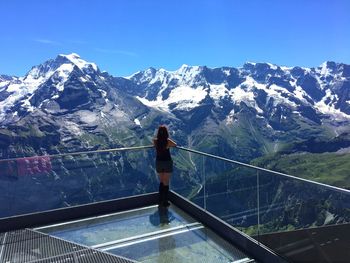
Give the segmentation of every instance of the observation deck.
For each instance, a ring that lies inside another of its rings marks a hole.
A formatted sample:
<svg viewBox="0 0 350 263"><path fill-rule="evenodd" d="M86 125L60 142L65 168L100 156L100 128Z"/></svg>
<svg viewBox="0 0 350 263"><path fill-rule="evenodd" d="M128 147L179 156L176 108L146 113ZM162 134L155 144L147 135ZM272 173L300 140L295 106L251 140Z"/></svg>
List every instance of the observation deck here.
<svg viewBox="0 0 350 263"><path fill-rule="evenodd" d="M170 207L166 209L157 206L158 195L156 191L158 183L154 165L154 151L151 146L134 147L0 160L0 262L197 262L233 262L237 263L256 262L346 262L350 256L349 248L350 191L276 172L179 146L173 150L174 172L171 180Z"/></svg>

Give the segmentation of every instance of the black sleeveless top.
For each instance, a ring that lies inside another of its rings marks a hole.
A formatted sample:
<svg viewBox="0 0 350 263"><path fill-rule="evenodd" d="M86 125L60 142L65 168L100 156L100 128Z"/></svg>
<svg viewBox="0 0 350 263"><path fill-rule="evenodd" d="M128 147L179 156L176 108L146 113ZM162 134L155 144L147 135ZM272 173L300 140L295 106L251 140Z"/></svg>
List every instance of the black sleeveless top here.
<svg viewBox="0 0 350 263"><path fill-rule="evenodd" d="M165 150L159 150L156 146L156 160L159 161L171 161L172 159L171 157L169 148L163 149Z"/></svg>

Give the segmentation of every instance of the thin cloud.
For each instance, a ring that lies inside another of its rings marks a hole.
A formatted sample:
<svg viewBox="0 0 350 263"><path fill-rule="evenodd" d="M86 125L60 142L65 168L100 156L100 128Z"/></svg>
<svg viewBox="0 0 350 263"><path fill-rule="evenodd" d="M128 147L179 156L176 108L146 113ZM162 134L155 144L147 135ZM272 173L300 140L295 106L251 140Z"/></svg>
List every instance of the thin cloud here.
<svg viewBox="0 0 350 263"><path fill-rule="evenodd" d="M67 42L74 44L87 44L88 42L87 41L79 40L68 40Z"/></svg>
<svg viewBox="0 0 350 263"><path fill-rule="evenodd" d="M61 43L59 42L47 39L34 39L34 41L40 43L50 45L61 45Z"/></svg>
<svg viewBox="0 0 350 263"><path fill-rule="evenodd" d="M108 49L96 48L94 49L98 52L109 54L117 54L129 56L135 57L138 56L137 53L132 52L123 50L114 50Z"/></svg>

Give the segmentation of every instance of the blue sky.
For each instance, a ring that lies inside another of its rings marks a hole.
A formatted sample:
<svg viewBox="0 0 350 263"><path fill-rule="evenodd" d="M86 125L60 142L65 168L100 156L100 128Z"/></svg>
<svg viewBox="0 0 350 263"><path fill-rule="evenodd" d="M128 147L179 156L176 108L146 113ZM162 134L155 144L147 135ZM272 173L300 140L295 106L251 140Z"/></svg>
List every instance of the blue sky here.
<svg viewBox="0 0 350 263"><path fill-rule="evenodd" d="M210 67L231 66L242 66L246 61L267 62L288 66L317 66L327 60L350 64L350 1L344 0L244 0L240 1L230 0L123 0L108 1L70 0L33 0L29 1L3 0L0 4L0 74L23 76L31 67L59 54L78 53L83 59L96 63L100 68L116 76L126 76L149 67L162 68L169 70L175 70L183 64L194 65L206 65Z"/></svg>

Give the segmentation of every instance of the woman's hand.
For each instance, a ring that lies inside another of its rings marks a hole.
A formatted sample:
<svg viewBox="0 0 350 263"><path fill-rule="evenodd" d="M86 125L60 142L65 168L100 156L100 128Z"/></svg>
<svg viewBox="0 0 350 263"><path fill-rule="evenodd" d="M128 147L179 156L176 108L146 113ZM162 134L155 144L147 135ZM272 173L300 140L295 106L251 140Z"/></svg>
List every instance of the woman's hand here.
<svg viewBox="0 0 350 263"><path fill-rule="evenodd" d="M176 147L177 145L174 141L168 138L168 147Z"/></svg>

